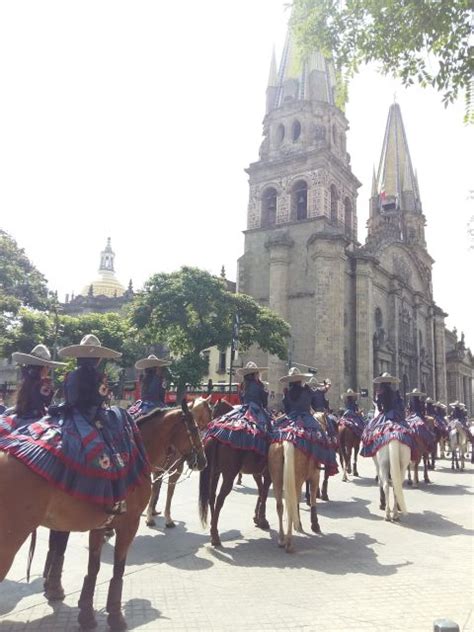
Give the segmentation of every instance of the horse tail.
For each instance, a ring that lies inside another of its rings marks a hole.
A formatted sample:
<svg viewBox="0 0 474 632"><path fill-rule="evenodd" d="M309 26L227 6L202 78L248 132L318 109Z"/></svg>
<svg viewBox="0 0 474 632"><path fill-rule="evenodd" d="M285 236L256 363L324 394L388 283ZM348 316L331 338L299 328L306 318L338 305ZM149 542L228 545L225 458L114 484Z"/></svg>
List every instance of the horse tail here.
<svg viewBox="0 0 474 632"><path fill-rule="evenodd" d="M211 439L209 449L207 451L207 466L200 472L199 487L199 513L202 526L206 528L208 521L208 515L210 491L210 486L212 483L215 465L217 446L217 441Z"/></svg>
<svg viewBox="0 0 474 632"><path fill-rule="evenodd" d="M295 449L293 444L288 441L283 442L284 454L283 484L284 488L284 494L288 525L292 522L296 531L302 532L302 528L299 513L299 508L298 497L296 488L295 473Z"/></svg>
<svg viewBox="0 0 474 632"><path fill-rule="evenodd" d="M393 440L388 444L389 452L390 471L395 499L402 514L407 514L407 509L404 497L402 483L403 483L402 476L403 473L402 468L403 468L401 454L401 445L399 441Z"/></svg>
<svg viewBox="0 0 474 632"><path fill-rule="evenodd" d="M31 568L36 545L36 538L37 534L36 529L32 532L31 536L31 540L28 555L27 563L26 578L29 584Z"/></svg>

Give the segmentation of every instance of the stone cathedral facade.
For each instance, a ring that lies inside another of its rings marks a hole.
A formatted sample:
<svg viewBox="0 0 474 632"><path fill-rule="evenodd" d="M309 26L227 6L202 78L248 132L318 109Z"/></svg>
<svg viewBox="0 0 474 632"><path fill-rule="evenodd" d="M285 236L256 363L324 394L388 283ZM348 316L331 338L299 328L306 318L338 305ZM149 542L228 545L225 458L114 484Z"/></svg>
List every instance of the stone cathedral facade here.
<svg viewBox="0 0 474 632"><path fill-rule="evenodd" d="M374 173L366 243L358 242L356 201L359 182L352 171L346 141L348 123L343 112L335 105L336 80L332 64L316 51L303 62L298 59L292 37L288 36L278 70L274 56L270 67L260 159L247 168L250 189L244 252L238 264L238 289L278 312L292 326L287 362L260 352L253 355L260 364L269 367L269 384L277 400L283 394L278 378L286 373L289 365L318 367L318 377L331 379L330 404L337 407L346 388L367 389L371 398L373 377L386 370L400 378L402 395L416 386L443 402L461 399L472 410L473 358L464 346L456 368L450 358L449 337L444 324L445 313L435 303L432 290L432 260L427 248L424 231L426 220L398 103L390 106L378 171Z"/></svg>

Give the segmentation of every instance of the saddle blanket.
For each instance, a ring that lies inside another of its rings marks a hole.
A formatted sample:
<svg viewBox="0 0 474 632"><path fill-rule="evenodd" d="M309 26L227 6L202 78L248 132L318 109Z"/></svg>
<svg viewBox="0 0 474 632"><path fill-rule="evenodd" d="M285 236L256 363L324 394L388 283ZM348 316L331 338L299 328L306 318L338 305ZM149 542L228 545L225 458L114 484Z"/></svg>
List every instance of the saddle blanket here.
<svg viewBox="0 0 474 632"><path fill-rule="evenodd" d="M366 425L361 437L362 445L360 452L361 456L368 457L373 457L381 448L389 443L393 440L397 440L411 448L411 461L417 460L417 451L412 432L404 419L398 418L393 418L391 414L380 413Z"/></svg>
<svg viewBox="0 0 474 632"><path fill-rule="evenodd" d="M345 411L345 412L339 421L339 426L349 428L354 434L354 435L360 439L364 430L366 424L364 418L360 415L352 411Z"/></svg>
<svg viewBox="0 0 474 632"><path fill-rule="evenodd" d="M415 414L407 416L407 423L412 432L417 445L418 451L422 454L430 453L436 448L436 437L422 418Z"/></svg>
<svg viewBox="0 0 474 632"><path fill-rule="evenodd" d="M221 417L211 421L208 428L205 432L203 440L204 444L208 443L212 437L223 444L238 450L247 450L255 452L262 456L267 454L269 439L270 416L265 410L256 404L252 404L237 405L232 410Z"/></svg>
<svg viewBox="0 0 474 632"><path fill-rule="evenodd" d="M159 408L160 409L169 408L163 403L155 403L150 401L144 400L138 400L129 407L127 411L134 421L138 420L138 419L152 411Z"/></svg>
<svg viewBox="0 0 474 632"><path fill-rule="evenodd" d="M315 461L317 465L324 468L328 475L332 475L337 474L338 470L336 459L336 452L333 446L333 441L324 430L318 420L308 413L291 413L278 419L274 425L271 442L278 443L285 441L291 442L295 447Z"/></svg>
<svg viewBox="0 0 474 632"><path fill-rule="evenodd" d="M27 424L17 421L15 416L0 418L0 450L9 453L37 474L59 489L76 498L105 507L110 507L125 499L128 490L137 485L142 477L148 477L150 470L140 433L134 422L124 410L115 407L99 411L93 423L77 411L64 411L54 416L47 416Z"/></svg>

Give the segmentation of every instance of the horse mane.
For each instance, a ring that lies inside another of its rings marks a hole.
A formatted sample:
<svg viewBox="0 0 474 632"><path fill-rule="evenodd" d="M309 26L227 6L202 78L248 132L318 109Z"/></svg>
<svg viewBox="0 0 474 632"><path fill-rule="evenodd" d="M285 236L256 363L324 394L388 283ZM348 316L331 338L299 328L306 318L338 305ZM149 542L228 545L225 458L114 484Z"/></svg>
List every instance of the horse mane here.
<svg viewBox="0 0 474 632"><path fill-rule="evenodd" d="M155 417L159 417L160 416L164 417L165 414L176 410L181 410L180 407L175 407L171 408L157 408L142 416L135 422L138 427L145 425L149 421Z"/></svg>

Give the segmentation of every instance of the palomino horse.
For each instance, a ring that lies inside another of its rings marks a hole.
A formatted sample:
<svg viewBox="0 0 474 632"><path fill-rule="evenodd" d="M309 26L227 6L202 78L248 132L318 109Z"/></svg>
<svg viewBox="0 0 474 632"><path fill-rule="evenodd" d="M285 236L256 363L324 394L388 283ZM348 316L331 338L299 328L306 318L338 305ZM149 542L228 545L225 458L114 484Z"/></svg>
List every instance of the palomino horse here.
<svg viewBox="0 0 474 632"><path fill-rule="evenodd" d="M469 439L465 430L460 422L456 420L449 422L449 442L451 453L451 469L459 469L458 450L461 458L461 470L464 470L465 454L468 448Z"/></svg>
<svg viewBox="0 0 474 632"><path fill-rule="evenodd" d="M298 449L289 441L283 441L279 443L272 443L269 448L268 459L268 466L273 485L279 522L279 530L278 545L285 548L288 553L293 552L292 535L293 526L297 532L302 532L299 510L299 500L303 481L309 481L310 488L311 528L313 532L320 533L316 505L316 499L319 486L320 469L315 460ZM287 524L287 531L285 536L283 525L283 497L285 501Z"/></svg>
<svg viewBox="0 0 474 632"><path fill-rule="evenodd" d="M171 449L171 454L168 455L165 462L154 470L158 474L152 483L152 490L151 495L146 512L146 522L147 526L155 526L156 506L158 501L164 474L170 471L168 480L166 502L164 511L165 525L168 529L176 526L171 516L171 505L176 485L183 471L185 458L175 450ZM211 395L207 398L200 397L190 404L189 408L198 427L201 432L206 429L212 417L212 411L210 403Z"/></svg>
<svg viewBox="0 0 474 632"><path fill-rule="evenodd" d="M266 516L266 503L270 482L267 466L267 458L253 451L237 449L219 442L212 436L207 442L205 449L208 465L200 474L199 499L199 508L202 525L207 526L208 512L209 507L211 514L211 523L210 528L211 542L212 546L220 546L221 542L218 530L218 523L219 515L226 498L232 489L235 479L240 472L253 475L258 489L258 496L254 518L254 522L257 527L268 530L269 526ZM213 418L217 418L232 410L233 406L223 399L214 406ZM220 475L222 475L222 483L216 500L216 494Z"/></svg>
<svg viewBox="0 0 474 632"><path fill-rule="evenodd" d="M127 553L138 529L141 514L147 503L150 492L149 476L144 476L138 485L126 494L127 512L112 518L98 506L79 500L57 489L30 470L17 459L6 453L0 451L0 506L9 510L0 512L0 581L4 580L17 552L28 536L39 526L61 531L90 531L88 571L84 581L79 601L79 624L85 629L92 629L97 625L93 608L93 600L97 576L99 571L101 550L104 540L104 525L109 523L116 533L113 574L109 587L106 609L108 613L108 624L114 632L126 629L126 623L121 610L122 585ZM192 469L202 469L206 463L199 431L184 401L181 408L153 411L138 421L144 445L151 465L162 462L170 444L187 457Z"/></svg>

